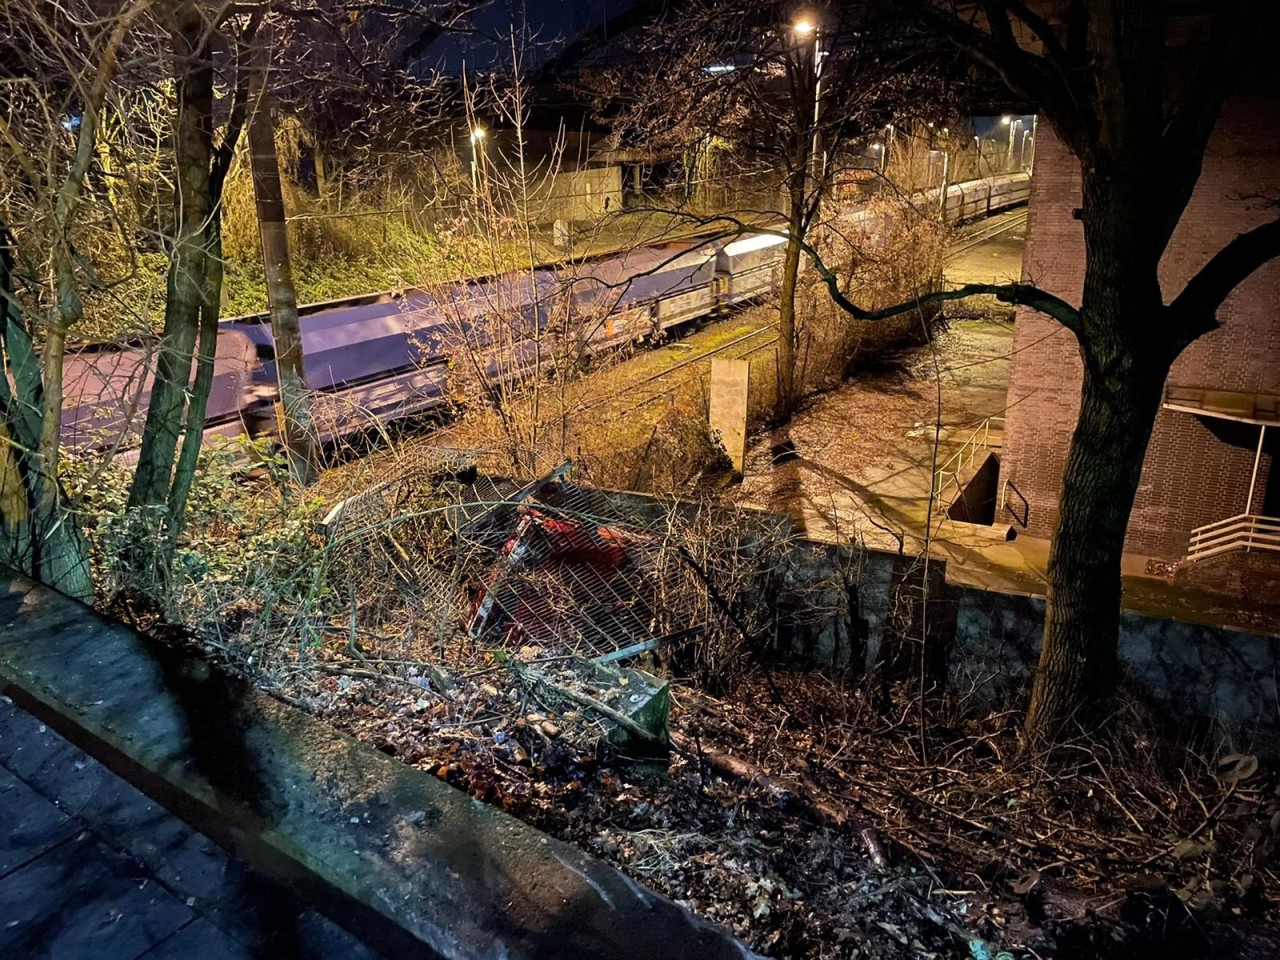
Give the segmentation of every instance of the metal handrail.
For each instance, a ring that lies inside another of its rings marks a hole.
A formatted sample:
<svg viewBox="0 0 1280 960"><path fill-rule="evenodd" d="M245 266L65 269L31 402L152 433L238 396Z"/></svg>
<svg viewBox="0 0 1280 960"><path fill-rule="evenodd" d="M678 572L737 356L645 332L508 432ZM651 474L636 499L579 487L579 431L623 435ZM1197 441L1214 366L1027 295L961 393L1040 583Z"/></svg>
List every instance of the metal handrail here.
<svg viewBox="0 0 1280 960"><path fill-rule="evenodd" d="M962 472L975 461L979 452L988 450L990 429L993 422L1004 423L1004 417L986 417L955 453L945 461L934 473L930 497L932 504L941 505L943 493L948 486L954 485L959 489Z"/></svg>
<svg viewBox="0 0 1280 960"><path fill-rule="evenodd" d="M1191 531L1186 558L1189 563L1236 550L1260 550L1280 552L1280 518L1245 513L1204 525Z"/></svg>

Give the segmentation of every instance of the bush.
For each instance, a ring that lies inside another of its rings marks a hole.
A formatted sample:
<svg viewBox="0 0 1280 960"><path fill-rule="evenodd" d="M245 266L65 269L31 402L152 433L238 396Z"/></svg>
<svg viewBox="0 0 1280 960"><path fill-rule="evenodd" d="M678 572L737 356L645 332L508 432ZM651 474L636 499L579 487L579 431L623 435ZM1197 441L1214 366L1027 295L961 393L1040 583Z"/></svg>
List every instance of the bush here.
<svg viewBox="0 0 1280 960"><path fill-rule="evenodd" d="M95 455L68 455L63 473L92 549L95 589L100 600L108 606L121 597L142 601L167 620L197 625L231 602L261 600L263 585L276 584L296 595L311 571L318 542L313 538L317 503L296 497L285 459L264 441L210 441L202 451L184 525L173 551L138 548L158 546L168 519L163 511L144 511L127 505L133 469L118 459L105 461ZM171 555L172 562L159 568L139 569L135 563L138 556L163 557Z"/></svg>

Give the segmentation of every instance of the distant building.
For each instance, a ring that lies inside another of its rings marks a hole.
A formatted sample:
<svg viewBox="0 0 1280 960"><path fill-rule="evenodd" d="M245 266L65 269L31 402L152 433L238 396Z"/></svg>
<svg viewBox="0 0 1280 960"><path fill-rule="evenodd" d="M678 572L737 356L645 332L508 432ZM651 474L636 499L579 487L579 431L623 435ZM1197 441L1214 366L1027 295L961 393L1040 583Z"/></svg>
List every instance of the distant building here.
<svg viewBox="0 0 1280 960"><path fill-rule="evenodd" d="M1240 517L1280 518L1280 471L1275 465L1280 446L1280 262L1272 261L1241 285L1218 313L1220 328L1192 344L1173 366L1149 448L1127 536L1126 551L1169 561L1193 559L1201 570L1252 565L1280 571L1280 554L1246 548L1250 537L1272 536L1273 549L1280 550L1280 519L1244 521ZM1025 309L1018 311L1001 462L1002 518L1031 536L1049 537L1055 528L1066 454L1079 407L1081 362L1073 334L1042 315ZM1275 89L1257 82L1228 102L1209 145L1200 180L1161 264L1161 282L1167 302L1206 261L1235 236L1280 214L1280 105ZM1040 123L1023 269L1024 279L1079 304L1084 272L1080 166L1047 123Z"/></svg>

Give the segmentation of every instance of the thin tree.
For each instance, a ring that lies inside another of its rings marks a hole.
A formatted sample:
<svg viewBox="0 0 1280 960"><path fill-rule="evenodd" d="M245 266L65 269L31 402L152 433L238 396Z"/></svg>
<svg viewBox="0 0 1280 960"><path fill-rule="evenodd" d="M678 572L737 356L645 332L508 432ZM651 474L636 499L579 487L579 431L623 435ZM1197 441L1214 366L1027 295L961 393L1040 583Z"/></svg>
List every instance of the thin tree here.
<svg viewBox="0 0 1280 960"><path fill-rule="evenodd" d="M781 218L787 225L779 294L778 388L775 418L785 422L799 400L798 346L802 337L795 304L803 246L823 216L823 202L836 182L879 171L859 150L908 99L938 88L923 81L929 72L911 53L887 55L859 41L882 17L862 5L826 3L791 7L711 0L696 0L673 9L634 36L624 67L590 73L583 82L623 143L659 150L682 149L686 156L703 157L717 143L746 169L753 188L767 180L776 192L766 199L756 189L748 200L720 211L735 219L759 223ZM686 177L701 177L690 164Z"/></svg>
<svg viewBox="0 0 1280 960"><path fill-rule="evenodd" d="M315 474L315 457L305 376L303 348L296 293L290 262L284 202L276 146L271 93L270 64L274 51L270 39L274 33L268 29L264 42L258 43L253 86L253 111L248 134L253 184L257 210L272 334L275 346L275 367L278 390L277 419L279 434L288 456L291 472L298 483L310 483Z"/></svg>
<svg viewBox="0 0 1280 960"><path fill-rule="evenodd" d="M260 17L252 14L237 32L229 17L229 4L209 5L193 0L168 7L159 22L169 39L174 98L172 129L174 185L174 236L170 239L164 318L154 382L143 429L138 464L130 489L129 506L147 516L133 561L139 572L166 567L182 527L188 496L193 485L213 373L222 272L221 231L221 195L246 118L246 74L239 62L241 49L257 29ZM233 77L225 122L216 138L218 55L220 46L226 47ZM232 30L229 45L219 31Z"/></svg>

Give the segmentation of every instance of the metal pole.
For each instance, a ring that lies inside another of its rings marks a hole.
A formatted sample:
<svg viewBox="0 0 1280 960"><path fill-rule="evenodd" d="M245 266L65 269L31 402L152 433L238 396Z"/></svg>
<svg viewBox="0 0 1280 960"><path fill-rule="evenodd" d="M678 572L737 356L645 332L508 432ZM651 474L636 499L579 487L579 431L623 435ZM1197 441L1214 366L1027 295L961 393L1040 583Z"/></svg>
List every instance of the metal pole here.
<svg viewBox="0 0 1280 960"><path fill-rule="evenodd" d="M949 185L949 162L950 156L949 151L943 150L942 176L941 180L939 202L939 220L945 220L947 196Z"/></svg>
<svg viewBox="0 0 1280 960"><path fill-rule="evenodd" d="M822 63L822 53L820 39L820 29L814 28L814 70L815 78L812 153L811 158L815 188L825 173L825 158L821 153L820 126Z"/></svg>
<svg viewBox="0 0 1280 960"><path fill-rule="evenodd" d="M1265 436L1266 424L1260 426L1260 434L1255 456L1246 506L1245 515L1251 514L1260 462Z"/></svg>

